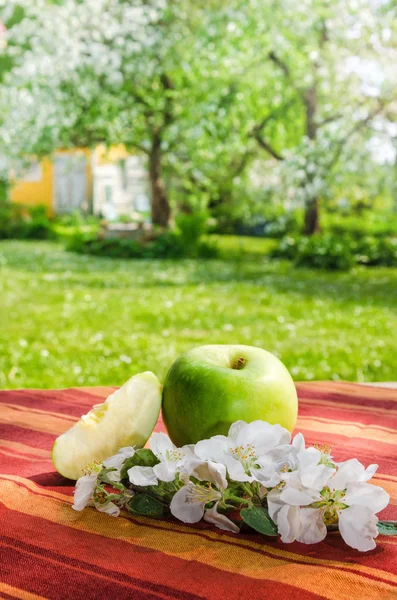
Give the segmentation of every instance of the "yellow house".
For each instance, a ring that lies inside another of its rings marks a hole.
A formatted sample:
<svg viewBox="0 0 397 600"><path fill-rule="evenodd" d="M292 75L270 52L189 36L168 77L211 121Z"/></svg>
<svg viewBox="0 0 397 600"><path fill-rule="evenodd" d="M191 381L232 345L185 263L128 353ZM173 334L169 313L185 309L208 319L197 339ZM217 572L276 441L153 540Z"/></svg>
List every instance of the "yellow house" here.
<svg viewBox="0 0 397 600"><path fill-rule="evenodd" d="M49 215L64 214L78 210L113 216L129 213L134 210L147 210L149 206L149 195L146 169L141 157L129 155L123 146L116 146L109 148L99 146L93 150L85 149L59 150L51 157L32 163L21 178L12 181L10 196L12 202L30 206L42 205L46 207Z"/></svg>
<svg viewBox="0 0 397 600"><path fill-rule="evenodd" d="M89 210L92 202L92 180L93 168L91 151L87 149L75 149L73 150L57 151L53 157L44 159L40 162L32 161L31 165L25 172L22 178L12 181L10 196L11 201L17 203L29 206L45 205L50 216L59 213L71 212L76 209Z"/></svg>

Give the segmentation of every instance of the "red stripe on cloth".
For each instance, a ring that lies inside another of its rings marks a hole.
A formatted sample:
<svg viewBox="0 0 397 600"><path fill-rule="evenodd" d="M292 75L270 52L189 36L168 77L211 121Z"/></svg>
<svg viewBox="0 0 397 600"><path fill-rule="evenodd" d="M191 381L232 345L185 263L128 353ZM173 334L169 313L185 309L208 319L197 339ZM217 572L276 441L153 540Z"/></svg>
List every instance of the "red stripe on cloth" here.
<svg viewBox="0 0 397 600"><path fill-rule="evenodd" d="M57 436L56 434L51 434L39 431L35 431L30 429L19 427L15 425L6 425L0 423L0 439L6 439L13 441L22 442L27 445L47 450L51 450L53 444Z"/></svg>
<svg viewBox="0 0 397 600"><path fill-rule="evenodd" d="M188 561L141 547L131 545L115 539L110 540L101 536L72 529L65 526L43 521L38 518L8 511L7 521L8 525L6 533L14 540L20 540L20 547L24 547L25 539L33 539L38 553L41 549L55 553L60 552L65 566L76 559L96 569L103 570L105 575L108 571L115 577L136 578L150 586L166 587L173 590L176 598L200 597L221 600L230 600L231 598L246 597L252 600L261 600L274 592L274 582L270 581L253 579L240 574L227 572L205 564L193 561ZM291 584L277 583L277 597L281 600L290 600L294 598L301 600L314 600L322 597L298 588ZM85 600L97 600L98 596L85 595ZM108 600L120 597L115 593L104 597ZM137 527L148 527L139 520ZM68 599L75 597L66 595ZM188 544L185 550L189 551Z"/></svg>
<svg viewBox="0 0 397 600"><path fill-rule="evenodd" d="M272 549L277 548L287 551L290 556L283 556L282 560L287 563L298 561L303 565L312 563L305 561L305 556L309 558L319 558L323 561L336 561L341 564L345 563L349 571L356 572L354 565L361 564L391 573L397 574L397 564L394 560L394 552L392 548L383 549L378 546L374 551L364 554L347 547L338 533L328 536L325 541L314 546L297 543L285 545L277 538L264 538L257 534L241 534L237 537L233 534L216 530L217 535L215 539L208 531L207 523L201 522L185 528L182 535L203 540L211 544L220 544L237 548L241 547L240 540L245 540L249 545L244 545L244 551L265 557L275 557ZM169 520L150 520L150 528L173 535L179 532L170 531ZM131 523L131 532L136 528L146 529L148 525L147 521L123 512L123 518ZM67 533L58 534L58 538L72 535L66 524L59 523L55 526L67 529ZM374 576L366 574L371 578L382 582L384 578L380 575ZM26 519L29 526L29 519L37 519L23 514L20 519ZM90 511L90 516L95 520L95 509L85 509ZM87 536L87 532L78 532L78 535ZM52 522L47 522L46 527L53 527ZM21 482L20 487L31 490ZM314 567L322 568L323 564L315 564ZM14 511L10 511L10 519L13 519ZM339 568L330 565L330 569ZM111 544L116 543L113 539ZM345 556L348 550L348 557Z"/></svg>
<svg viewBox="0 0 397 600"><path fill-rule="evenodd" d="M113 539L106 526L101 535L96 527L98 515L93 509L87 509L84 522L93 524L87 528L74 528L58 516L58 509L73 512L62 497L73 495L73 483L54 472L51 462L31 449L50 450L56 435L29 430L29 413L41 412L40 423L36 420L36 427L41 427L46 414L77 418L109 395L115 388L93 388L62 390L20 390L0 393L0 403L4 402L4 414L9 423L0 425L0 473L16 478L16 483L35 495L36 511L42 501L47 503L46 519L12 510L13 496L8 496L7 509L0 503L0 531L3 536L2 559L7 566L6 577L0 571L0 582L47 598L95 600L100 596L108 600L128 598L147 600L154 598L214 598L221 600L244 596L253 600L267 598L310 600L323 598L321 585L306 587L321 594L309 593L295 581L283 578L288 569L295 569L295 577L324 577L324 594L329 598L331 581L337 582L343 574L349 573L363 590L359 597L366 597L366 579L377 597L390 597L391 577L397 573L397 541L393 538L377 538L377 548L369 553L359 553L346 546L338 533L328 535L325 541L317 545L289 544L255 535L236 536L215 530L204 523L189 528L163 521L147 521L131 515L114 521L114 527L126 532L130 526L134 544L126 539ZM308 429L303 428L298 420L297 431L303 431L307 443L333 444L333 456L338 462L355 456L366 464L379 463L379 474L371 483L389 485L394 495L397 482L397 455L392 436L396 421L395 415L397 392L341 382L316 382L297 385L300 402L299 417ZM247 560L263 562L263 579L256 579L246 564L235 562L235 573L222 569L211 557L222 556L225 562L230 555L234 565L236 551ZM397 510L394 504L381 513L381 518L396 519ZM13 410L23 414L23 427L16 427L12 421ZM209 560L199 560L196 549L208 554ZM0 586L0 598L14 593ZM47 431L53 426L50 416L43 429ZM156 431L165 431L161 418L156 427ZM272 575L276 558L278 562L277 576ZM4 448L4 440L17 443ZM39 573L29 580L26 573ZM24 495L28 504L34 496ZM343 427L344 435L337 430L339 424ZM178 552L172 552L178 539ZM56 510L54 521L49 511ZM27 479L36 484L29 487Z"/></svg>
<svg viewBox="0 0 397 600"><path fill-rule="evenodd" d="M4 545L5 560L2 560L2 570L1 574L2 582L13 586L31 593L39 594L49 599L66 599L81 600L96 599L100 596L104 598L116 598L120 600L129 600L133 597L142 600L153 600L157 598L171 599L176 597L171 592L166 594L156 591L145 590L144 584L134 583L123 583L115 579L110 579L105 576L95 576L90 569L74 568L64 564L61 559L55 560L45 556L37 556L25 549L17 549Z"/></svg>
<svg viewBox="0 0 397 600"><path fill-rule="evenodd" d="M47 559L54 563L60 563L67 569L71 569L82 572L89 572L91 577L100 579L95 583L98 587L103 585L103 579L107 579L110 582L151 592L160 594L167 598L170 597L177 599L182 598L189 598L196 600L200 597L192 593L188 595L164 584L158 584L128 575L119 571L113 571L102 565L101 567L91 563L83 561L76 557L67 557L63 554L51 551L42 547L2 536L0 536L0 546L9 547L23 554L28 554L35 557L39 565L42 559ZM113 593L119 597L118 590L114 589Z"/></svg>

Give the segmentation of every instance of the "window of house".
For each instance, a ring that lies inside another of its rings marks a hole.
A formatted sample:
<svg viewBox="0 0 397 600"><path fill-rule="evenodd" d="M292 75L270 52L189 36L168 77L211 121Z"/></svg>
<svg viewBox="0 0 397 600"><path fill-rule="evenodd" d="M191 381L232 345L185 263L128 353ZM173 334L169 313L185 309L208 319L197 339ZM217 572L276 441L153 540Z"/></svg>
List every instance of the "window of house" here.
<svg viewBox="0 0 397 600"><path fill-rule="evenodd" d="M34 161L30 163L30 165L24 170L24 174L22 180L26 182L38 182L42 180L42 168L41 163L37 161Z"/></svg>

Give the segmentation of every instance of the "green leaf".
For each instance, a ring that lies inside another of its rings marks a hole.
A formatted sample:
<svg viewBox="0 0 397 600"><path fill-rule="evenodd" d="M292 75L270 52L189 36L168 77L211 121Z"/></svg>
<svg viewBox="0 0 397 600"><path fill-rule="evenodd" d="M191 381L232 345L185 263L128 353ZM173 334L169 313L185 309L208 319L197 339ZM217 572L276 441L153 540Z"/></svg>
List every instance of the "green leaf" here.
<svg viewBox="0 0 397 600"><path fill-rule="evenodd" d="M379 521L377 525L378 530L380 535L384 535L393 536L397 535L397 522L395 521Z"/></svg>
<svg viewBox="0 0 397 600"><path fill-rule="evenodd" d="M277 527L270 517L266 508L258 506L253 506L251 507L242 509L240 512L243 521L253 529L265 535L272 536L277 536L278 532Z"/></svg>
<svg viewBox="0 0 397 600"><path fill-rule="evenodd" d="M168 506L159 501L148 494L143 493L141 494L136 494L128 504L128 508L131 513L154 518L164 517L169 515L169 511Z"/></svg>
<svg viewBox="0 0 397 600"><path fill-rule="evenodd" d="M152 467L160 462L153 452L151 450L143 448L136 451L134 455L125 461L121 470L121 480L128 478L127 471L134 466Z"/></svg>

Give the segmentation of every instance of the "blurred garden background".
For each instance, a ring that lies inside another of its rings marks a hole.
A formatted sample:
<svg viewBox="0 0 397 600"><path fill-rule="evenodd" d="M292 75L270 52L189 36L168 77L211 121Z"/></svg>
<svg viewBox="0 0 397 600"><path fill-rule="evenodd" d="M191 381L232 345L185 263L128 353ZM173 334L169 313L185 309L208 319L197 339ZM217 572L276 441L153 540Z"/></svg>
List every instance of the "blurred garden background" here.
<svg viewBox="0 0 397 600"><path fill-rule="evenodd" d="M151 369L161 378L179 353L197 344L234 343L257 345L275 353L289 368L295 380L334 379L368 382L397 380L397 7L394 0L179 0L0 0L0 388L119 385L135 372Z"/></svg>

